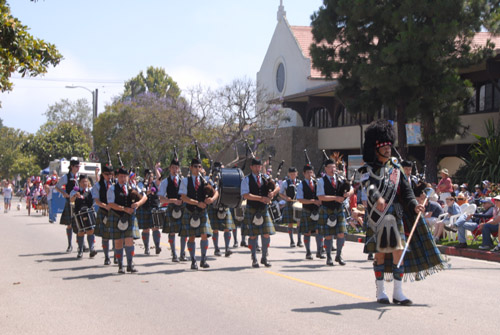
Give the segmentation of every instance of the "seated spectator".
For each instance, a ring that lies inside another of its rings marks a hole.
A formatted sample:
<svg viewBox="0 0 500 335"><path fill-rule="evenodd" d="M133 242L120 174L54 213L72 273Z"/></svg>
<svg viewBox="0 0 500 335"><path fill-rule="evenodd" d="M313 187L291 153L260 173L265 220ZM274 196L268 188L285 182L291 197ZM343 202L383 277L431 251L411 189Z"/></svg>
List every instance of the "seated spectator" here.
<svg viewBox="0 0 500 335"><path fill-rule="evenodd" d="M464 183L465 184L460 185L460 193L463 193L466 198L469 199L471 196L470 192L468 190L468 185Z"/></svg>
<svg viewBox="0 0 500 335"><path fill-rule="evenodd" d="M495 212L495 206L491 198L486 198L481 200L484 211L480 214L462 214L457 220L454 224L449 227L445 227L445 229L454 231L458 231L458 236L459 244L455 247L460 248L467 248L466 237L466 230L473 231L481 225L479 223L482 218L490 218L494 216ZM491 247L485 248L482 244L479 248L484 250L485 249L491 249ZM484 244L484 238L483 241Z"/></svg>
<svg viewBox="0 0 500 335"><path fill-rule="evenodd" d="M432 194L434 195L429 196L428 202L425 208L425 212L424 216L427 223L432 229L435 225L438 220L439 215L443 214L443 209L441 205L437 202L438 198L436 194ZM420 204L424 204L426 197L426 184L421 184L414 189L414 193L417 200Z"/></svg>
<svg viewBox="0 0 500 335"><path fill-rule="evenodd" d="M481 223L479 226L482 230L482 238L483 236L482 245L478 248L485 250L493 248L492 233L498 232L499 228L500 218L500 195L498 195L493 198L495 205L495 215L489 220L485 223ZM498 244L493 250L498 252L499 250Z"/></svg>
<svg viewBox="0 0 500 335"><path fill-rule="evenodd" d="M450 196L445 199L447 207L447 212L445 217L443 220L436 222L433 236L436 242L437 243L440 239L444 231L444 226L449 224L450 217L452 216L460 213L460 208L456 202L454 197Z"/></svg>
<svg viewBox="0 0 500 335"><path fill-rule="evenodd" d="M464 203L468 203L468 199L466 197L464 193L458 193L457 198L457 202L458 206L460 206L464 204Z"/></svg>

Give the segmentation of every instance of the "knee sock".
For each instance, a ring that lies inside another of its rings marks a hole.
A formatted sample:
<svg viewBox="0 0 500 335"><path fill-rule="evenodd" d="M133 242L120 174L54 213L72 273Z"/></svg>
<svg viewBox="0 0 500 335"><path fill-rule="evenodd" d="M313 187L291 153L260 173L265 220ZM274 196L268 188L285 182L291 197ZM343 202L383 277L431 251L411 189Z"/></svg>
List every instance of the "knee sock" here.
<svg viewBox="0 0 500 335"><path fill-rule="evenodd" d="M327 258L330 259L331 259L331 255L333 243L333 240L331 239L325 239L324 242L324 246L326 250Z"/></svg>
<svg viewBox="0 0 500 335"><path fill-rule="evenodd" d="M181 235L180 239L180 243L181 245L180 250L180 254L181 256L185 255L185 251L186 247L187 239L186 237L182 237Z"/></svg>
<svg viewBox="0 0 500 335"><path fill-rule="evenodd" d="M175 244L175 236L174 234L170 234L168 235L169 241L169 245L170 245L173 257L175 257L177 256ZM181 239L183 239L182 236Z"/></svg>
<svg viewBox="0 0 500 335"><path fill-rule="evenodd" d="M294 243L293 232L293 228L288 228L288 232L290 239L290 243Z"/></svg>
<svg viewBox="0 0 500 335"><path fill-rule="evenodd" d="M374 263L373 267L376 280L383 280L384 278L384 264L378 265L377 265Z"/></svg>
<svg viewBox="0 0 500 335"><path fill-rule="evenodd" d="M270 237L266 237L268 238L262 236L262 258L267 258L267 253L270 243Z"/></svg>
<svg viewBox="0 0 500 335"><path fill-rule="evenodd" d="M345 238L337 238L336 244L337 246L337 252L336 252L338 256L340 256L342 251L343 245L344 247Z"/></svg>
<svg viewBox="0 0 500 335"><path fill-rule="evenodd" d="M109 258L109 240L107 240L103 239L102 242L102 246L103 252L105 256L105 258Z"/></svg>
<svg viewBox="0 0 500 335"><path fill-rule="evenodd" d="M248 245L251 251L252 260L256 259L256 252L257 240L256 238L254 239L249 238L248 243Z"/></svg>
<svg viewBox="0 0 500 335"><path fill-rule="evenodd" d="M196 262L195 255L195 242L187 242L187 245L189 253L191 257L191 261L194 262Z"/></svg>
<svg viewBox="0 0 500 335"><path fill-rule="evenodd" d="M123 248L119 249L114 248L114 251L115 257L117 260L120 267L123 265Z"/></svg>
<svg viewBox="0 0 500 335"><path fill-rule="evenodd" d="M232 231L233 237L236 244L238 240L237 239L237 227L235 227Z"/></svg>
<svg viewBox="0 0 500 335"><path fill-rule="evenodd" d="M240 230L241 234L241 238L242 242L245 242L246 240L246 236L245 238L244 232L243 225L242 228Z"/></svg>
<svg viewBox="0 0 500 335"><path fill-rule="evenodd" d="M134 253L134 246L125 246L125 250L127 259L127 264L128 266L132 266L133 259Z"/></svg>
<svg viewBox="0 0 500 335"><path fill-rule="evenodd" d="M323 249L323 236L319 234L316 234L315 239L316 239L317 249L317 253L322 253Z"/></svg>
<svg viewBox="0 0 500 335"><path fill-rule="evenodd" d="M304 238L304 244L306 249L306 253L309 254L310 254L310 236L305 235Z"/></svg>
<svg viewBox="0 0 500 335"><path fill-rule="evenodd" d="M152 235L153 233L153 237L154 243L156 248L160 248L161 234L159 230L153 230Z"/></svg>
<svg viewBox="0 0 500 335"><path fill-rule="evenodd" d="M394 280L397 281L402 281L402 280L404 276L404 266L399 266L401 267L397 268L397 265L393 264L392 267Z"/></svg>
<svg viewBox="0 0 500 335"><path fill-rule="evenodd" d="M72 228L66 229L66 230L68 242L68 246L72 246L72 236L73 232Z"/></svg>
<svg viewBox="0 0 500 335"><path fill-rule="evenodd" d="M217 231L218 232L214 232L212 237L214 248L215 250L219 250L218 244L219 232Z"/></svg>
<svg viewBox="0 0 500 335"><path fill-rule="evenodd" d="M91 235L87 235L87 241L89 245L89 249L92 250L94 250L95 236L94 234L89 234Z"/></svg>
<svg viewBox="0 0 500 335"><path fill-rule="evenodd" d="M301 243L302 238L302 234L300 232L300 228L301 227L297 226L297 239L298 243Z"/></svg>
<svg viewBox="0 0 500 335"><path fill-rule="evenodd" d="M142 234L142 238L144 245L144 247L146 250L149 249L149 242L150 236L149 232L144 232L143 230Z"/></svg>
<svg viewBox="0 0 500 335"><path fill-rule="evenodd" d="M78 249L79 251L83 252L83 248L84 236L81 236L77 235L77 239Z"/></svg>
<svg viewBox="0 0 500 335"><path fill-rule="evenodd" d="M231 238L231 232L227 231L228 232L224 232L225 249L227 251L229 250L229 246Z"/></svg>
<svg viewBox="0 0 500 335"><path fill-rule="evenodd" d="M207 240L201 240L200 242L201 256L201 260L202 262L206 260L206 255L209 244L209 241Z"/></svg>

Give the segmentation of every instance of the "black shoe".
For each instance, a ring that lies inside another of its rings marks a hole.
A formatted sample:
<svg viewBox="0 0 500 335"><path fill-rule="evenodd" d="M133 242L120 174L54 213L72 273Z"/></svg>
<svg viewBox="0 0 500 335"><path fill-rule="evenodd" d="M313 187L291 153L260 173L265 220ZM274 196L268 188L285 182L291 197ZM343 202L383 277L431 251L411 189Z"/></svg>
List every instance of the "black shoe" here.
<svg viewBox="0 0 500 335"><path fill-rule="evenodd" d="M208 263L205 261L201 261L200 263L200 267L203 268L208 268L210 267Z"/></svg>
<svg viewBox="0 0 500 335"><path fill-rule="evenodd" d="M303 247L304 246L302 242L303 241L298 241L297 246L298 247Z"/></svg>
<svg viewBox="0 0 500 335"><path fill-rule="evenodd" d="M83 251L80 249L79 248L77 255L77 259L81 259L83 256Z"/></svg>
<svg viewBox="0 0 500 335"><path fill-rule="evenodd" d="M225 253L225 257L229 257L233 252L229 250L228 249Z"/></svg>
<svg viewBox="0 0 500 335"><path fill-rule="evenodd" d="M161 247L155 247L155 251L156 255L160 254L162 250Z"/></svg>
<svg viewBox="0 0 500 335"><path fill-rule="evenodd" d="M292 248L296 247L295 243L293 242L294 241L290 242L290 247Z"/></svg>
<svg viewBox="0 0 500 335"><path fill-rule="evenodd" d="M187 261L187 257L186 259L185 255L181 254L179 258L179 262L180 261L184 262Z"/></svg>
<svg viewBox="0 0 500 335"><path fill-rule="evenodd" d="M326 257L322 252L317 252L316 254L316 258L323 259L327 258Z"/></svg>
<svg viewBox="0 0 500 335"><path fill-rule="evenodd" d="M371 253L369 253L367 259L368 260L374 260L374 255Z"/></svg>
<svg viewBox="0 0 500 335"><path fill-rule="evenodd" d="M118 261L116 257L114 257L114 261L113 262L114 264L118 264Z"/></svg>
<svg viewBox="0 0 500 335"><path fill-rule="evenodd" d="M252 262L252 267L255 268L259 268L259 264L257 260L258 259L253 259Z"/></svg>
<svg viewBox="0 0 500 335"><path fill-rule="evenodd" d="M125 272L122 265L119 265L118 269L118 273L121 274L125 274Z"/></svg>
<svg viewBox="0 0 500 335"><path fill-rule="evenodd" d="M147 248L145 248L144 254L146 255L150 255L150 252L149 247Z"/></svg>
<svg viewBox="0 0 500 335"><path fill-rule="evenodd" d="M104 261L104 265L110 265L111 263L110 258L108 257L106 257Z"/></svg>
<svg viewBox="0 0 500 335"><path fill-rule="evenodd" d="M452 225L446 226L445 224L444 229L447 231L455 232L456 234L457 230L456 226Z"/></svg>
<svg viewBox="0 0 500 335"><path fill-rule="evenodd" d="M335 261L339 263L342 266L346 265L345 261L344 261L340 255L338 255L335 257Z"/></svg>
<svg viewBox="0 0 500 335"><path fill-rule="evenodd" d="M313 258L311 254L312 253L306 253L306 257L304 257L308 260L313 260Z"/></svg>
<svg viewBox="0 0 500 335"><path fill-rule="evenodd" d="M178 263L179 261L179 259L175 254L172 258L172 262Z"/></svg>
<svg viewBox="0 0 500 335"><path fill-rule="evenodd" d="M408 306L413 304L413 303L410 299L406 299L401 301L393 298L393 302L394 304L398 304L404 306Z"/></svg>
<svg viewBox="0 0 500 335"><path fill-rule="evenodd" d="M326 265L330 266L334 266L334 264L331 258L327 258Z"/></svg>
<svg viewBox="0 0 500 335"><path fill-rule="evenodd" d="M89 252L89 248L85 246L84 245L83 252Z"/></svg>
<svg viewBox="0 0 500 335"><path fill-rule="evenodd" d="M66 251L67 253L71 253L73 249L71 245L67 247Z"/></svg>
<svg viewBox="0 0 500 335"><path fill-rule="evenodd" d="M193 270L198 270L198 266L195 260L193 263L192 261L191 268Z"/></svg>
<svg viewBox="0 0 500 335"><path fill-rule="evenodd" d="M261 260L261 264L265 265L265 267L271 267L271 263L267 260L268 259L263 257Z"/></svg>
<svg viewBox="0 0 500 335"><path fill-rule="evenodd" d="M127 265L127 272L133 273L137 273L139 271L135 269L134 265Z"/></svg>
<svg viewBox="0 0 500 335"><path fill-rule="evenodd" d="M238 248L239 245L237 240L236 239L233 245L233 248Z"/></svg>
<svg viewBox="0 0 500 335"><path fill-rule="evenodd" d="M458 248L462 248L460 249L465 248L463 249L467 248L467 243L460 243L454 247Z"/></svg>
<svg viewBox="0 0 500 335"><path fill-rule="evenodd" d="M390 304L390 303L389 299L385 298L381 299L378 299L377 302L381 304Z"/></svg>
<svg viewBox="0 0 500 335"><path fill-rule="evenodd" d="M217 256L221 256L221 254L220 249L216 249L214 252L214 255Z"/></svg>
<svg viewBox="0 0 500 335"><path fill-rule="evenodd" d="M89 254L89 257L92 258L97 254L97 251L94 249L92 249Z"/></svg>
<svg viewBox="0 0 500 335"><path fill-rule="evenodd" d="M257 245L256 250L257 252L261 252L261 247Z"/></svg>
<svg viewBox="0 0 500 335"><path fill-rule="evenodd" d="M332 251L336 251L337 250L332 244Z"/></svg>
<svg viewBox="0 0 500 335"><path fill-rule="evenodd" d="M246 241L241 241L240 246L243 247L248 247L248 243L247 245Z"/></svg>

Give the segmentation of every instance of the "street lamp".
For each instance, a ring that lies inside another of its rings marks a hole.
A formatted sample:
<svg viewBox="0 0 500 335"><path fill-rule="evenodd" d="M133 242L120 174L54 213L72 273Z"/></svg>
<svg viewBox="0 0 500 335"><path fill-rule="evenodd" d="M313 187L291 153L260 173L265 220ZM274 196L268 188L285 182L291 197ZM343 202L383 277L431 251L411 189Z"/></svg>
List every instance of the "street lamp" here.
<svg viewBox="0 0 500 335"><path fill-rule="evenodd" d="M79 86L69 85L64 87L72 89L75 88L81 88L86 90L92 94L92 132L94 129L95 119L97 118L98 110L98 90L97 88L93 91L86 87L82 86ZM93 134L92 135L92 151L95 152L95 142Z"/></svg>

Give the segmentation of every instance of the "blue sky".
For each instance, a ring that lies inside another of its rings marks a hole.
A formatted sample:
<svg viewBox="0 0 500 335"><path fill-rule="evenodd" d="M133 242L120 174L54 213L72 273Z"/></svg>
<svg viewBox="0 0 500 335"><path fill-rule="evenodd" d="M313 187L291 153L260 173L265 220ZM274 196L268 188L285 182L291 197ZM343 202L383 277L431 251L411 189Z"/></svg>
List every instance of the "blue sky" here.
<svg viewBox="0 0 500 335"><path fill-rule="evenodd" d="M248 77L254 79L261 65L277 23L276 15L280 0L255 0L249 1L227 0L204 0L182 1L160 0L40 0L35 3L25 0L8 0L13 15L30 28L30 34L56 45L65 59L43 77L25 78L13 75L14 88L12 92L0 94L1 105L0 116L6 126L18 128L33 133L47 120L43 114L51 104L66 98L72 101L82 98L91 99L91 93L81 89L66 89L66 85L78 85L92 90L99 88L99 113L104 111L104 106L123 90L123 83L149 66L162 67L184 89L199 85L214 87L228 83L237 78ZM322 0L283 0L288 21L292 25L310 25L310 15L321 6Z"/></svg>

